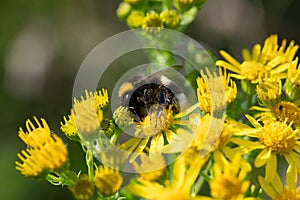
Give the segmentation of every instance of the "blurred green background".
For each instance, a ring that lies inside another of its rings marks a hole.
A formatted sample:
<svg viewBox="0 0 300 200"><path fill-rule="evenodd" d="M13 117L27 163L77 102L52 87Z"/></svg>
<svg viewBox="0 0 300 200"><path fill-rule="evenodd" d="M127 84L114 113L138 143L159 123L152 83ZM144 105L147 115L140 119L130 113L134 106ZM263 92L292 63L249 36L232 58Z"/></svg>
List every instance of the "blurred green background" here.
<svg viewBox="0 0 300 200"><path fill-rule="evenodd" d="M33 116L44 117L54 131L63 137L58 127L63 115L68 114L72 103L72 88L76 73L81 63L89 52L100 42L113 35L129 28L115 16L115 10L121 0L26 0L0 0L0 103L1 107L0 116L1 137L0 144L0 199L11 200L27 199L36 200L41 199L45 200L52 199L72 199L71 193L64 188L53 186L44 181L35 181L21 175L15 168L16 155L25 146L17 137L19 126L25 127L25 120ZM278 33L281 39L295 40L300 45L300 1L294 0L208 0L196 19L186 31L186 34L201 42L208 48L217 54L219 49L226 49L239 59L241 56L240 52L243 47L251 48L254 43L261 42L271 33ZM81 152L78 144L67 142L73 168L77 171L84 167L82 163L84 156Z"/></svg>

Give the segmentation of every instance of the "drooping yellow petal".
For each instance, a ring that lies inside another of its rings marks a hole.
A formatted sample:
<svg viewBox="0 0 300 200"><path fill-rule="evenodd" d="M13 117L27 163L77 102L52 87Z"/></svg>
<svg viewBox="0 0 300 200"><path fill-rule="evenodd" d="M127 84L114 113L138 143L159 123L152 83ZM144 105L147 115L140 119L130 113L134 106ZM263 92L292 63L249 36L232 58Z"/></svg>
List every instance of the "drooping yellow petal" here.
<svg viewBox="0 0 300 200"><path fill-rule="evenodd" d="M275 153L271 153L270 157L267 162L266 167L266 175L265 179L268 181L271 181L276 173L277 171L277 160L276 155Z"/></svg>
<svg viewBox="0 0 300 200"><path fill-rule="evenodd" d="M298 174L297 173L297 169L295 165L293 164L292 164L290 165L289 166L287 170L286 183L286 185L291 189L295 189L296 187Z"/></svg>
<svg viewBox="0 0 300 200"><path fill-rule="evenodd" d="M277 193L282 193L284 190L284 188L281 178L277 172L276 172L273 179L270 183L273 188L274 188Z"/></svg>
<svg viewBox="0 0 300 200"><path fill-rule="evenodd" d="M259 176L258 178L260 185L266 194L271 197L274 198L276 194L276 191L267 183L263 177Z"/></svg>
<svg viewBox="0 0 300 200"><path fill-rule="evenodd" d="M255 159L254 163L255 167L260 167L266 164L266 163L270 158L272 153L271 150L265 149L263 149L257 156Z"/></svg>

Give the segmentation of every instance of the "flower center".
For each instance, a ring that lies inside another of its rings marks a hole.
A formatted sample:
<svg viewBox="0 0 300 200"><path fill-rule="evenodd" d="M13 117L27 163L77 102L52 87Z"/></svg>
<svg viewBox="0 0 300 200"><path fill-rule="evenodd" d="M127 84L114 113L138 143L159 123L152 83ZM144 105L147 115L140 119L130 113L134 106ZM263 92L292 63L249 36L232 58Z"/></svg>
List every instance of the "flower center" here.
<svg viewBox="0 0 300 200"><path fill-rule="evenodd" d="M216 199L221 199L225 200L234 199L232 198L239 196L237 195L243 194L242 191L242 183L236 178L238 177L229 177L225 175L217 177L216 178L212 180L210 184L211 192L212 196Z"/></svg>
<svg viewBox="0 0 300 200"><path fill-rule="evenodd" d="M296 142L295 136L293 132L292 128L285 123L277 122L272 122L274 123L267 124L264 126L259 134L260 142L266 146L268 148L274 152L281 154L289 152L292 149Z"/></svg>
<svg viewBox="0 0 300 200"><path fill-rule="evenodd" d="M148 14L144 17L142 25L142 28L146 30L147 32L155 34L159 32L163 26L163 22L159 15L157 13L153 12L151 13L146 13Z"/></svg>
<svg viewBox="0 0 300 200"><path fill-rule="evenodd" d="M268 73L262 64L255 61L244 61L241 65L241 74L244 75L247 80L256 81L261 73L264 74Z"/></svg>
<svg viewBox="0 0 300 200"><path fill-rule="evenodd" d="M299 200L300 198L300 188L296 189L297 190L292 190L288 188L285 188L285 189L282 193L275 196L274 199L275 200Z"/></svg>
<svg viewBox="0 0 300 200"><path fill-rule="evenodd" d="M140 126L142 129L142 134L148 137L160 133L169 127L171 123L172 113L172 106L170 106L168 110L162 105L158 104L157 104L150 106L149 114L148 116L144 118L143 123L142 121L139 127L138 125L138 129Z"/></svg>

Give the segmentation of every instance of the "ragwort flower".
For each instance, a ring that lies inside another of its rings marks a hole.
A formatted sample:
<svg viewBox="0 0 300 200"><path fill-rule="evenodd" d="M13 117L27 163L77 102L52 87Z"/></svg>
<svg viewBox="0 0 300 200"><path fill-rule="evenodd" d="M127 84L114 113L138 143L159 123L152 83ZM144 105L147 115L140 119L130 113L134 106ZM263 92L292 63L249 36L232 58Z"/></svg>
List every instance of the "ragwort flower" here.
<svg viewBox="0 0 300 200"><path fill-rule="evenodd" d="M61 122L61 130L69 137L75 139L77 138L78 133L82 135L87 134L94 133L100 126L103 119L103 113L102 108L106 106L109 102L108 98L108 94L107 90L103 89L101 91L97 91L93 93L86 90L85 93L86 97L81 97L81 101L74 98L74 104L72 110L71 108L71 113L68 118L64 117L64 122L65 123Z"/></svg>
<svg viewBox="0 0 300 200"><path fill-rule="evenodd" d="M269 108L254 106L250 109L255 110L262 111L262 112L255 114L254 117L264 122L272 121L276 120L282 122L284 122L288 124L292 123L293 128L294 127L299 127L300 125L300 108L297 107L294 103L285 101L279 101L277 104L270 108Z"/></svg>
<svg viewBox="0 0 300 200"><path fill-rule="evenodd" d="M26 120L26 127L28 132L24 132L21 127L19 131L19 136L28 147L26 150L22 150L18 155L18 156L22 161L24 163L16 162L16 169L20 171L23 175L36 177L45 172L53 170L59 170L64 166L68 159L68 154L67 149L62 139L55 134L50 132L49 126L44 119L41 119L42 124L35 116L34 118L37 125L36 127L30 120Z"/></svg>
<svg viewBox="0 0 300 200"><path fill-rule="evenodd" d="M268 182L260 176L261 177L258 177L259 182L264 192L270 197L274 200L299 200L300 198L300 186L296 187L297 181L298 176L296 166L292 164L288 167L286 175L286 183L285 187L278 173L275 174L274 179L271 180L271 182Z"/></svg>
<svg viewBox="0 0 300 200"><path fill-rule="evenodd" d="M226 158L221 156L220 159L216 159L213 167L214 175L213 179L209 182L211 194L213 198L217 200L221 199L232 200L255 199L251 197L247 198L244 197L250 185L250 181L245 179L247 175L251 170L251 165L242 161L242 158L240 154L235 154L234 159L233 157L232 161L227 161Z"/></svg>
<svg viewBox="0 0 300 200"><path fill-rule="evenodd" d="M275 121L271 121L267 122L262 125L256 120L252 116L247 115L247 117L250 122L255 128L248 128L242 129L236 133L242 136L246 135L253 138L257 138L259 141L252 141L244 140L240 138L236 138L232 139L233 142L244 148L244 152L246 153L256 149L261 149L260 153L256 157L254 161L254 167L261 167L265 165L266 173L266 180L271 181L274 176L277 169L277 156L283 156L290 165L292 164L296 165L298 172L300 172L300 140L299 130L293 130L290 123L289 125L284 122Z"/></svg>
<svg viewBox="0 0 300 200"><path fill-rule="evenodd" d="M147 31L147 32L152 34L156 34L164 27L163 25L163 21L159 15L159 14L153 11L148 13L147 13L145 17L143 19L142 28Z"/></svg>
<svg viewBox="0 0 300 200"><path fill-rule="evenodd" d="M96 187L103 195L108 196L114 195L120 189L123 182L123 179L121 175L118 170L110 168L110 167L103 166L99 166L95 174L94 180L95 182Z"/></svg>
<svg viewBox="0 0 300 200"><path fill-rule="evenodd" d="M253 83L257 83L260 76L264 77L269 76L275 76L281 79L286 78L286 71L289 67L291 62L294 58L295 54L299 47L298 45L295 45L294 41L291 41L288 47L286 45L287 43L285 39L282 42L281 46L279 46L278 41L278 35L272 35L266 39L263 47L259 44L255 44L252 50L252 56L248 49L244 49L242 53L244 61L241 63L234 58L223 50L219 51L226 61L220 60L216 62L216 65L223 67L235 73L230 76L238 79L251 81L249 82Z"/></svg>
<svg viewBox="0 0 300 200"><path fill-rule="evenodd" d="M290 100L297 103L298 107L300 104L300 68L298 64L298 57L297 57L288 68L287 78L284 86L285 92L289 100Z"/></svg>

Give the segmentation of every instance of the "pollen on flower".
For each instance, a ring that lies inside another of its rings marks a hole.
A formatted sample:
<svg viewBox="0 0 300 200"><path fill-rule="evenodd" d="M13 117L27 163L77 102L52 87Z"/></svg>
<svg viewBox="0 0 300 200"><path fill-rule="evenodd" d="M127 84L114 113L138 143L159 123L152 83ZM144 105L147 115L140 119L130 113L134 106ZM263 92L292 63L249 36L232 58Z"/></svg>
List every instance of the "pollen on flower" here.
<svg viewBox="0 0 300 200"><path fill-rule="evenodd" d="M285 123L279 122L273 122L264 125L259 134L259 138L260 142L266 146L269 149L274 152L281 154L283 154L291 151L296 143L295 134L290 126Z"/></svg>
<svg viewBox="0 0 300 200"><path fill-rule="evenodd" d="M121 187L123 180L122 176L120 175L119 171L113 169L105 166L106 167L99 166L98 170L96 171L94 179L97 189L103 194L107 196L110 196L116 193Z"/></svg>
<svg viewBox="0 0 300 200"><path fill-rule="evenodd" d="M259 75L264 75L268 72L267 71L262 64L255 61L244 61L241 65L241 73L247 80L254 81L258 79Z"/></svg>
<svg viewBox="0 0 300 200"><path fill-rule="evenodd" d="M165 130L168 129L172 121L173 114L172 110L172 106L171 106L167 109L163 106L156 104L150 108L149 115L145 117L141 123L137 125L137 129L136 134L138 136L145 136L149 137L157 134L160 133ZM158 116L158 112L161 112L159 115ZM159 111L159 109L163 110Z"/></svg>
<svg viewBox="0 0 300 200"><path fill-rule="evenodd" d="M145 30L149 33L153 34L157 34L163 27L163 22L158 13L154 12L149 12L151 13L147 13L143 20L142 27Z"/></svg>

